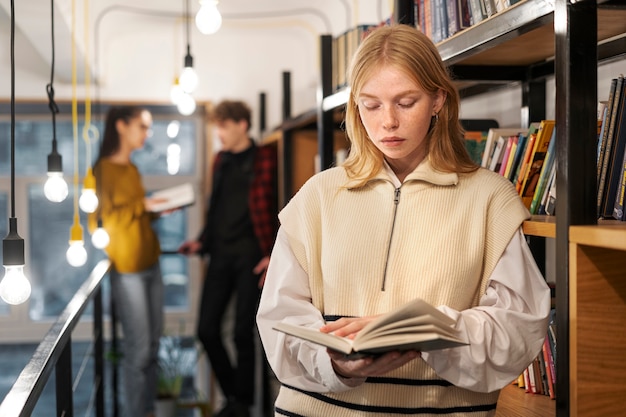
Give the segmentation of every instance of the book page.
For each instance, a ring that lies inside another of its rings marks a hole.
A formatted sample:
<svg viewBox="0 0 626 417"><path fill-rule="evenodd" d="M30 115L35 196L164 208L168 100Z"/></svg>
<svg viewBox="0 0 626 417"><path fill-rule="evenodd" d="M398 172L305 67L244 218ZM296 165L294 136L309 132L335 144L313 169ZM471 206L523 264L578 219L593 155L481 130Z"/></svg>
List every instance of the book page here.
<svg viewBox="0 0 626 417"><path fill-rule="evenodd" d="M195 194L192 186L189 182L184 184L175 186L157 191L148 196L151 199L157 199L162 201L152 204L148 207L148 211L155 212L159 212L181 208L191 205L195 202Z"/></svg>

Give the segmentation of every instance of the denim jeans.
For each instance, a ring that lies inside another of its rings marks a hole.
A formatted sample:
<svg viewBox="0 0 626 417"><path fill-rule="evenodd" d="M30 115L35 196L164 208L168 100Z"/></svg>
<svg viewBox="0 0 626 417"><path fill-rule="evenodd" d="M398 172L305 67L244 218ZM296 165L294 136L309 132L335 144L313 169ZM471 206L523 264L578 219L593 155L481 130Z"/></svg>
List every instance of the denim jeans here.
<svg viewBox="0 0 626 417"><path fill-rule="evenodd" d="M158 363L158 355L159 343L163 328L163 284L159 263L150 268L134 273L120 273L114 270L110 272L112 295L114 302L115 310L122 327L123 337L122 352L124 391L125 417L142 417L154 411L157 389Z"/></svg>

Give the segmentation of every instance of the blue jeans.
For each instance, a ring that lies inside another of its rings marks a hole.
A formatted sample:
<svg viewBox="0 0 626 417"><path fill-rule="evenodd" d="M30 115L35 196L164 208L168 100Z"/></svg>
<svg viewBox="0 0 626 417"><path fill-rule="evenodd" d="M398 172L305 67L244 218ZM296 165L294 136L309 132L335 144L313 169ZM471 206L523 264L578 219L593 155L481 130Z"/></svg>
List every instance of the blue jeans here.
<svg viewBox="0 0 626 417"><path fill-rule="evenodd" d="M122 327L123 337L123 363L125 415L129 417L141 417L154 412L157 389L159 343L163 328L163 285L160 267L158 263L151 268L134 273L120 273L114 270L110 272L112 295L114 302L115 310Z"/></svg>

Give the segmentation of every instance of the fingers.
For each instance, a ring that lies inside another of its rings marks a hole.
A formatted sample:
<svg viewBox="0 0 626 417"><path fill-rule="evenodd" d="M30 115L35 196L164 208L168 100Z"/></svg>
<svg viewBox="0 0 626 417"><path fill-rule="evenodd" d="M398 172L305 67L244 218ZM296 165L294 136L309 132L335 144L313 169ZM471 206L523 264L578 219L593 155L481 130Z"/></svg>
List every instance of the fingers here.
<svg viewBox="0 0 626 417"><path fill-rule="evenodd" d="M332 322L326 324L320 328L320 331L327 333L331 333L332 332L338 336L345 337L353 336L357 333L367 324L373 319L369 317L359 318L346 318L344 317Z"/></svg>
<svg viewBox="0 0 626 417"><path fill-rule="evenodd" d="M351 359L338 352L330 351L328 352L333 363L333 367L340 376L346 377L363 378L371 376L380 376L398 368L421 356L420 352L412 350L410 351L394 351L383 354L379 356L367 356L355 359Z"/></svg>

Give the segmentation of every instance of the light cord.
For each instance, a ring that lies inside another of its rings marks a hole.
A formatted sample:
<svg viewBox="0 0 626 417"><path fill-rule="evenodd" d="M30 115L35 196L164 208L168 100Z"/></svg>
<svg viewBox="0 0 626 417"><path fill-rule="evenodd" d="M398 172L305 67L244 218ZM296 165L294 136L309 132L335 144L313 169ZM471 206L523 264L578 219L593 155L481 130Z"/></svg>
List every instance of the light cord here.
<svg viewBox="0 0 626 417"><path fill-rule="evenodd" d="M11 0L10 6L11 10L11 14L10 31L11 31L10 38L11 81L11 133L10 131L11 137L11 184L11 218L15 218L15 33L14 0Z"/></svg>
<svg viewBox="0 0 626 417"><path fill-rule="evenodd" d="M78 149L78 122L77 99L77 86L76 63L75 26L76 26L75 17L75 0L72 0L71 30L72 48L71 52L72 70L72 125L74 149L74 225L79 224L78 203L79 176Z"/></svg>

